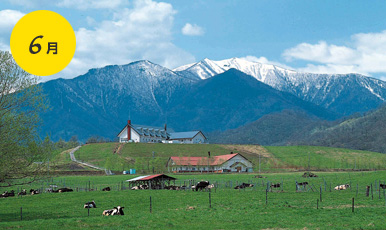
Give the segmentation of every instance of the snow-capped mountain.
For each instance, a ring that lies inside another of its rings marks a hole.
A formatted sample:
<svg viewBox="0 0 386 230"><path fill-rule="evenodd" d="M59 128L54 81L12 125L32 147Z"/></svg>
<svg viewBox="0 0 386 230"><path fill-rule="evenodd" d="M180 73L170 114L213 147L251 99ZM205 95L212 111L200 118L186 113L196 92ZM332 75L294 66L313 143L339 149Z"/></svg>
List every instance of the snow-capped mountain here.
<svg viewBox="0 0 386 230"><path fill-rule="evenodd" d="M110 138L113 138L130 117L138 124L157 125L163 124L166 120L166 110L170 105L170 99L177 96L182 89L189 87L194 81L183 77L166 68L147 61L138 61L127 65L117 66L117 65L94 69L89 70L87 74L71 79L59 79L50 81L42 84L45 93L51 103L51 110L41 115L44 124L42 132L43 136L50 132L52 138L57 139L60 137L67 139L74 135L78 135L80 139L84 140L91 135L98 135Z"/></svg>
<svg viewBox="0 0 386 230"><path fill-rule="evenodd" d="M344 115L349 115L356 112L364 112L377 107L386 100L386 82L358 74L321 74L301 73L272 65L253 62L238 58L233 58L219 61L214 61L206 59L199 62L179 67L173 70L176 72L186 76L192 79L207 79L221 73L233 68L252 76L256 79L278 90L291 93L302 99L309 101Z"/></svg>
<svg viewBox="0 0 386 230"><path fill-rule="evenodd" d="M197 130L209 131L233 129L271 113L283 110L300 111L308 115L313 119L334 119L340 116L365 111L376 108L383 103L386 94L385 82L357 74L341 75L326 75L299 73L272 65L250 62L240 59L234 58L221 61L212 61L208 59L178 68L173 71L148 61L139 61L120 66L114 65L90 70L85 74L73 79L58 79L43 83L42 86L51 104L51 110L41 115L44 125L41 132L43 137L48 134L56 141L60 137L67 139L76 134L82 141L93 135L103 136L113 139L129 118L136 124L155 126L162 126L165 122L176 131Z"/></svg>

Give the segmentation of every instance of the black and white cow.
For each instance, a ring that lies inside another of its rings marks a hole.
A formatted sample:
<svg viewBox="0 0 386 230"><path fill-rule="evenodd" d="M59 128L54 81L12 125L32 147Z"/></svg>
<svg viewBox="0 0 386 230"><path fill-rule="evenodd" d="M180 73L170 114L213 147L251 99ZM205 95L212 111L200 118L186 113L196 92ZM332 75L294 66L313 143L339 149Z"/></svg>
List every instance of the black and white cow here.
<svg viewBox="0 0 386 230"><path fill-rule="evenodd" d="M40 194L40 191L38 190L30 189L31 196L32 195Z"/></svg>
<svg viewBox="0 0 386 230"><path fill-rule="evenodd" d="M275 183L277 184L272 184L270 185L271 189L274 188L280 188L281 186L281 184L279 183Z"/></svg>
<svg viewBox="0 0 386 230"><path fill-rule="evenodd" d="M343 185L339 185L334 188L334 190L345 190L351 186L349 184L345 184Z"/></svg>
<svg viewBox="0 0 386 230"><path fill-rule="evenodd" d="M381 189L386 189L386 184L379 184Z"/></svg>
<svg viewBox="0 0 386 230"><path fill-rule="evenodd" d="M199 191L198 190L202 191L202 190L207 188L210 184L209 181L200 181L200 183L199 181L195 187L195 191Z"/></svg>
<svg viewBox="0 0 386 230"><path fill-rule="evenodd" d="M59 193L68 192L73 192L73 189L69 188L61 188L57 190Z"/></svg>
<svg viewBox="0 0 386 230"><path fill-rule="evenodd" d="M124 215L123 208L125 207L118 206L116 207L115 207L112 209L108 210L104 210L102 214L104 216L122 215Z"/></svg>
<svg viewBox="0 0 386 230"><path fill-rule="evenodd" d="M93 202L88 202L84 204L84 208L96 208L96 206L95 201L91 201Z"/></svg>
<svg viewBox="0 0 386 230"><path fill-rule="evenodd" d="M18 196L25 195L27 195L26 189L23 189L22 191L18 193Z"/></svg>
<svg viewBox="0 0 386 230"><path fill-rule="evenodd" d="M111 191L111 188L110 187L106 187L101 190L103 191Z"/></svg>
<svg viewBox="0 0 386 230"><path fill-rule="evenodd" d="M252 184L246 183L242 183L242 184L235 187L234 189L243 189L249 187L254 187L254 185Z"/></svg>
<svg viewBox="0 0 386 230"><path fill-rule="evenodd" d="M0 195L0 197L4 198L8 197L12 197L15 196L14 190L13 190L9 192L7 191L6 191Z"/></svg>

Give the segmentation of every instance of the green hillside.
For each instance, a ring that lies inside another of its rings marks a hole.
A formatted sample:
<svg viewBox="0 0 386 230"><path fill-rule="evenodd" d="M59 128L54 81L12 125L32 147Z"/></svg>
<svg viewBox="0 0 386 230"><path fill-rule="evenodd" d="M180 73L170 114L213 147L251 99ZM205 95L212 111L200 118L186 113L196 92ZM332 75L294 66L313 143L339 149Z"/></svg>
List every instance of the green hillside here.
<svg viewBox="0 0 386 230"><path fill-rule="evenodd" d="M381 153L346 149L314 146L267 146L265 147L257 145L230 145L208 144L203 145L185 144L161 144L139 143L119 144L121 143L100 143L84 145L75 153L76 159L116 171L128 170L134 167L139 173L158 172L167 172L166 164L169 156L207 156L209 150L212 156L227 154L232 152L241 154L253 162L255 166L255 171L259 171L259 156L260 158L260 170L266 172L288 171L299 170L354 170L385 169L386 161L386 155Z"/></svg>

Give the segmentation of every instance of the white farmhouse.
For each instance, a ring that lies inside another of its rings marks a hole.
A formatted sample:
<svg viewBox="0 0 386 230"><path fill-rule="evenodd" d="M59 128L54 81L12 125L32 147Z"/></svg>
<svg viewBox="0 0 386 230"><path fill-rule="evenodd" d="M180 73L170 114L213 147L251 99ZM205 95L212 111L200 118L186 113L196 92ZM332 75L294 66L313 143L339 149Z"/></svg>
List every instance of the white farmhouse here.
<svg viewBox="0 0 386 230"><path fill-rule="evenodd" d="M146 126L134 125L131 122L131 120L128 120L127 125L121 130L117 136L120 143L129 142L133 142L156 143L188 143L192 144L207 143L207 139L204 134L200 131L178 132L168 133L166 129L166 123L164 128L159 128Z"/></svg>
<svg viewBox="0 0 386 230"><path fill-rule="evenodd" d="M253 163L239 153L233 153L231 154L223 155L211 157L170 157L167 164L169 172L179 173L184 172L216 172L220 173L225 172L253 172Z"/></svg>
<svg viewBox="0 0 386 230"><path fill-rule="evenodd" d="M177 143L194 144L198 144L207 143L207 139L204 134L200 131L191 131L187 132L176 132L170 133L169 143Z"/></svg>
<svg viewBox="0 0 386 230"><path fill-rule="evenodd" d="M119 138L119 142L145 142L158 143L165 142L170 136L171 135L166 132L166 126L165 124L165 129L160 128L135 126L132 124L130 119L127 124L121 131L117 136Z"/></svg>

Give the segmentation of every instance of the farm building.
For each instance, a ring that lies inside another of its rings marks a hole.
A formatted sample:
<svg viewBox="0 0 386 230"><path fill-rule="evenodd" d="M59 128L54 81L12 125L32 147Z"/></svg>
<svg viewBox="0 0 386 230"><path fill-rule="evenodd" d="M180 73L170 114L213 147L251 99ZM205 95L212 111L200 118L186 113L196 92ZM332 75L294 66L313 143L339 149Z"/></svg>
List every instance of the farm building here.
<svg viewBox="0 0 386 230"><path fill-rule="evenodd" d="M117 136L119 138L119 142L123 143L124 142L128 142L161 143L187 143L194 144L203 143L207 143L207 139L204 134L200 131L178 132L168 133L166 123L164 128L159 128L146 126L134 125L131 122L131 120L128 120L127 125L121 130Z"/></svg>
<svg viewBox="0 0 386 230"><path fill-rule="evenodd" d="M216 172L220 173L225 172L253 172L253 163L239 153L233 153L231 154L209 157L170 157L167 164L169 172L179 173L184 172Z"/></svg>
<svg viewBox="0 0 386 230"><path fill-rule="evenodd" d="M190 131L188 132L176 132L170 133L169 143L179 143L192 144L196 144L207 143L207 139L204 134L200 131Z"/></svg>
<svg viewBox="0 0 386 230"><path fill-rule="evenodd" d="M119 134L117 135L119 139L119 142L144 142L146 143L150 142L155 143L160 143L165 141L170 138L170 134L167 133L166 128L166 124L164 129L161 128L149 127L138 126L131 124L131 120L128 120L128 121L127 125L123 128Z"/></svg>
<svg viewBox="0 0 386 230"><path fill-rule="evenodd" d="M161 189L165 187L170 185L172 181L175 182L176 178L168 176L164 174L158 174L154 175L151 175L141 176L131 179L125 181L128 182L130 187L136 186L145 185L149 186L149 188L154 189Z"/></svg>

